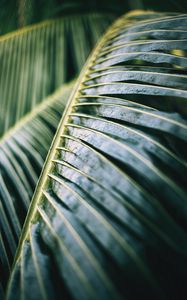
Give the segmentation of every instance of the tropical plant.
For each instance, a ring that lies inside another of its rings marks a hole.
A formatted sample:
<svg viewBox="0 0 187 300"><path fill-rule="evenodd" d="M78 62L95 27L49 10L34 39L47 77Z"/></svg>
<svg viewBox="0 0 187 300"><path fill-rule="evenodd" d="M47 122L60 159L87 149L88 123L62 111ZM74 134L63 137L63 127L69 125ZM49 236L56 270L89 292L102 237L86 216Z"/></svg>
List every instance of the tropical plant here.
<svg viewBox="0 0 187 300"><path fill-rule="evenodd" d="M1 105L0 126L0 135L4 134L8 128L12 127L17 121L47 96L52 93L64 83L70 80L79 73L91 49L105 29L114 17L112 15L94 14L85 14L85 15L62 17L64 18L46 21L41 23L26 27L18 31L0 37L1 65L1 74L0 91ZM89 31L89 39L87 34Z"/></svg>
<svg viewBox="0 0 187 300"><path fill-rule="evenodd" d="M64 17L60 19L50 20L24 28L18 31L0 37L1 67L0 97L1 101L0 122L0 195L1 199L0 206L0 213L1 217L0 224L0 266L1 270L0 279L0 291L6 285L21 230L36 183L53 137L68 96L62 85L74 77L80 70L90 51L104 30L114 17L110 14L91 14ZM61 88L46 100L46 97L60 87Z"/></svg>
<svg viewBox="0 0 187 300"><path fill-rule="evenodd" d="M0 155L0 268L0 298L4 298L4 292L8 281L7 300L18 299L138 299L186 299L187 290L185 280L187 273L187 224L186 219L187 159L186 152L187 132L186 111L187 87L187 14L136 11L121 17L107 31L91 54L77 81L64 85L79 73L90 50L111 20L126 6L142 8L146 1L137 0L127 3L119 0L100 3L101 14L79 14L84 6L86 12L98 10L99 0L86 5L84 0L73 1L49 0L43 10L38 9L42 1L20 0L10 29L50 17L61 17L28 27L0 37L1 68ZM75 9L78 15L63 16ZM9 1L10 12L14 4ZM8 27L4 25L1 32L6 31ZM0 24L4 17L0 12ZM147 7L154 6L152 0Z"/></svg>
<svg viewBox="0 0 187 300"><path fill-rule="evenodd" d="M185 299L187 291L185 282L187 274L186 193L186 147L187 127L186 118L187 78L186 74L187 62L186 54L187 26L187 15L155 13L131 14L120 18L108 30L89 58L75 86L51 147L32 201L22 233L8 288L7 299L57 299L61 298L70 299Z"/></svg>
<svg viewBox="0 0 187 300"><path fill-rule="evenodd" d="M17 123L15 127L8 131L0 141L0 191L0 196L2 200L0 203L0 213L1 217L0 221L1 229L1 251L0 260L2 272L1 273L1 281L4 286L6 284L16 250L21 231L25 218L34 190L48 151L56 130L58 124L66 104L67 100L72 88L72 83L61 88L52 95L46 99Z"/></svg>

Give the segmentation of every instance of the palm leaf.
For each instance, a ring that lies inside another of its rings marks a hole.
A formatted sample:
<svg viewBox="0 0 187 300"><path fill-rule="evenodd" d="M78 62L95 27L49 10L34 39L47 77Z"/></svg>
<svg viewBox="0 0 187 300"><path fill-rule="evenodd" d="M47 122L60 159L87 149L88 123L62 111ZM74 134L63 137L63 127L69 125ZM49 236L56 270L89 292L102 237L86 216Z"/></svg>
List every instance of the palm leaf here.
<svg viewBox="0 0 187 300"><path fill-rule="evenodd" d="M0 90L1 101L0 122L0 135L3 135L0 141L0 164L1 168L0 183L1 228L0 261L0 266L3 270L0 281L5 285L17 245L21 230L30 201L47 152L58 123L59 118L63 108L62 104L54 103L56 107L52 108L41 117L39 117L30 124L30 121L40 109L43 111L46 105L37 107L36 112L34 109L45 97L71 78L80 70L91 48L112 18L112 15L86 14L88 15L72 16L56 20L51 20L25 28L21 30L11 33L0 38L0 45L2 68ZM23 125L28 121L27 130L23 130ZM36 137L37 133L42 133L42 138ZM89 33L89 39L86 37ZM45 121L48 116L49 120Z"/></svg>
<svg viewBox="0 0 187 300"><path fill-rule="evenodd" d="M184 299L187 292L186 284L187 268L187 217L186 186L187 171L186 148L187 126L186 118L187 78L186 74L187 66L186 50L187 28L187 16L175 14L145 13L140 16L135 14L124 16L115 22L103 37L86 64L70 98L69 103L54 140L36 190L32 202L22 234L8 288L7 299L99 299Z"/></svg>
<svg viewBox="0 0 187 300"><path fill-rule="evenodd" d="M0 93L1 104L0 121L0 136L2 135L37 104L48 95L52 93L65 82L69 81L79 72L87 57L90 50L96 42L103 31L113 18L112 15L94 14L87 14L78 16L70 16L59 19L49 20L42 23L26 27L18 31L0 37L0 58L1 70Z"/></svg>
<svg viewBox="0 0 187 300"><path fill-rule="evenodd" d="M65 107L68 97L72 88L72 84L68 84L58 90L52 95L47 98L33 110L18 122L15 127L8 131L0 141L0 213L1 217L0 222L0 255L1 277L1 284L5 285L8 277L17 246L21 231L30 202L47 153L61 116Z"/></svg>

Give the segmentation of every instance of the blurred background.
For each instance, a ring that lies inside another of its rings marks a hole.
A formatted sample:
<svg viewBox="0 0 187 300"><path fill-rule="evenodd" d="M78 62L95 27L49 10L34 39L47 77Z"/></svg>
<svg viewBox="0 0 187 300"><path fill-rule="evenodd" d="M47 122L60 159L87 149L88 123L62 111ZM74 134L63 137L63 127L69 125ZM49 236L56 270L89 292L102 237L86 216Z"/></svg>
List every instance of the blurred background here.
<svg viewBox="0 0 187 300"><path fill-rule="evenodd" d="M130 10L135 9L141 9L161 11L168 11L179 12L183 13L187 12L187 0L166 0L168 1L160 0L0 0L0 35L12 31L23 26L41 21L47 19L59 17L69 14L85 13L92 12L102 12L115 14L117 16L122 14Z"/></svg>

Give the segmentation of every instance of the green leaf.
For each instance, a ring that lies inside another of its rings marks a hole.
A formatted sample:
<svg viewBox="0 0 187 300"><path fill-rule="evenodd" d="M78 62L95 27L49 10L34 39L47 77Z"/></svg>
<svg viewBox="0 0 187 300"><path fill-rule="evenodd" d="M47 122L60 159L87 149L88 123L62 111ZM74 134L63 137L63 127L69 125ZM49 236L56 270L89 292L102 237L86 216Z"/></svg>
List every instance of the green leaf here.
<svg viewBox="0 0 187 300"><path fill-rule="evenodd" d="M0 281L5 286L16 249L21 230L33 192L60 117L64 107L61 103L55 102L55 106L30 123L35 114L38 114L40 109L45 110L46 103L38 108L39 103L60 86L73 77L79 72L88 55L89 51L96 42L105 28L111 21L114 16L107 14L85 14L65 17L60 19L46 21L41 23L26 27L18 31L0 37L1 69L0 95L1 99L0 124L0 134L1 138L0 143L0 210L2 214L0 224L1 231L0 244L0 267L3 271ZM27 121L29 125L23 128Z"/></svg>
<svg viewBox="0 0 187 300"><path fill-rule="evenodd" d="M23 116L34 108L40 101L53 92L63 84L73 78L81 69L90 51L97 41L100 36L113 18L113 15L95 14L86 14L82 15L70 16L59 19L45 21L41 23L29 26L15 32L0 37L0 59L1 69L0 92L1 105L0 118L0 137Z"/></svg>
<svg viewBox="0 0 187 300"><path fill-rule="evenodd" d="M187 174L186 139L187 135L186 108L187 93L186 84L186 65L187 15L144 13L142 16L131 14L119 19L106 33L96 48L82 71L61 122L54 140L32 201L17 252L7 294L7 299L114 299L175 299L185 299L187 291L186 285L187 267L187 211L186 182ZM177 35L167 33L175 30Z"/></svg>
<svg viewBox="0 0 187 300"><path fill-rule="evenodd" d="M68 98L74 84L69 84L62 87L46 99L17 123L15 127L8 131L0 141L0 216L1 214L0 223L1 232L0 241L0 261L2 278L1 281L4 286L6 283L17 247L18 241L28 208L38 179L48 151Z"/></svg>

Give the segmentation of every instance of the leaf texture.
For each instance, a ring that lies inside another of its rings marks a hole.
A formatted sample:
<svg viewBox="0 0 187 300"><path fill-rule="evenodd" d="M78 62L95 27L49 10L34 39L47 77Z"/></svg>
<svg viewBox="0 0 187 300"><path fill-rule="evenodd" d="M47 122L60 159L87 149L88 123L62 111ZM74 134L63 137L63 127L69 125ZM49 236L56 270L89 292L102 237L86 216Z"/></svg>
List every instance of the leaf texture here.
<svg viewBox="0 0 187 300"><path fill-rule="evenodd" d="M187 58L186 54L187 28L187 16L176 14L144 13L140 15L132 14L120 18L105 34L87 62L72 94L49 153L45 166L33 199L22 234L8 288L7 299L98 299L185 299L187 291L186 285L187 267L187 199L186 195L187 161L186 157L187 127L186 117L187 85Z"/></svg>
<svg viewBox="0 0 187 300"><path fill-rule="evenodd" d="M16 126L7 132L5 136L0 141L0 228L0 254L1 284L5 286L11 267L16 250L21 231L25 218L34 190L48 151L68 98L72 88L72 83L61 88L36 107L32 112L28 114L18 122Z"/></svg>
<svg viewBox="0 0 187 300"><path fill-rule="evenodd" d="M1 67L0 80L0 97L1 101L0 122L0 137L23 116L30 111L43 99L52 93L64 83L73 78L81 69L90 51L104 30L114 18L112 15L96 14L85 14L77 16L70 16L59 19L45 21L41 23L29 26L15 32L0 37L0 63Z"/></svg>

